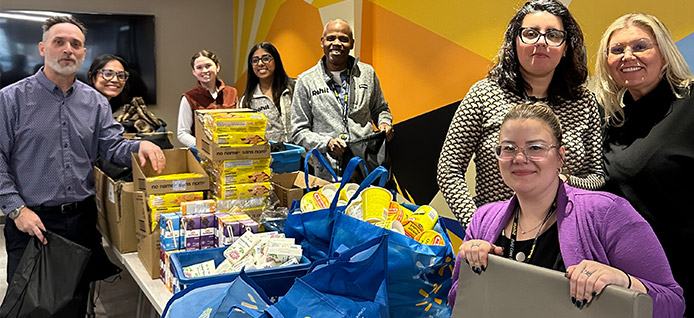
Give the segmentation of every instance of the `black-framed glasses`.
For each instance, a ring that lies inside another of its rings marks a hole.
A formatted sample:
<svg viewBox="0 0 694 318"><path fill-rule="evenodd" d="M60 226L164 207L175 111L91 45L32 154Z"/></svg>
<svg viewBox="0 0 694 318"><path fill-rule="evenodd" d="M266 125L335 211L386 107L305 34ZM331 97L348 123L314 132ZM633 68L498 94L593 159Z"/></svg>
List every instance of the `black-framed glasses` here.
<svg viewBox="0 0 694 318"><path fill-rule="evenodd" d="M129 73L125 71L116 71L108 69L101 69L97 71L101 75L104 80L112 80L115 76L118 80L123 82L127 80L129 77Z"/></svg>
<svg viewBox="0 0 694 318"><path fill-rule="evenodd" d="M270 55L265 54L260 57L255 56L251 58L251 64L253 65L258 64L261 60L264 64L268 63L273 60L273 57Z"/></svg>
<svg viewBox="0 0 694 318"><path fill-rule="evenodd" d="M565 42L567 34L566 31L562 30L551 29L544 32L539 31L537 28L529 27L520 28L521 30L519 37L522 42L526 44L535 44L539 41L540 37L544 37L546 45L553 47L559 47Z"/></svg>
<svg viewBox="0 0 694 318"><path fill-rule="evenodd" d="M623 56L629 49L633 55L637 55L646 52L655 47L655 44L646 38L640 38L640 39L630 42L626 44L622 43L616 43L612 45L608 48L608 54L616 56Z"/></svg>
<svg viewBox="0 0 694 318"><path fill-rule="evenodd" d="M541 161L547 158L549 150L556 147L556 145L539 142L527 144L525 147L520 147L513 143L504 142L494 147L494 153L499 161L510 161L514 159L520 151L526 158L532 161Z"/></svg>

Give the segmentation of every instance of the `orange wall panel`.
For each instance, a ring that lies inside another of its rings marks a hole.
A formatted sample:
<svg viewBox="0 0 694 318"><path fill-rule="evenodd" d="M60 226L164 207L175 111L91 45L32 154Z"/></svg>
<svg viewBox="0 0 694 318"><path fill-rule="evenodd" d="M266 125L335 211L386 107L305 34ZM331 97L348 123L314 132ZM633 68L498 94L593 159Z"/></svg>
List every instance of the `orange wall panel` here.
<svg viewBox="0 0 694 318"><path fill-rule="evenodd" d="M491 61L460 46L455 43L420 26L369 1L365 1L363 7L363 34L369 34L366 43L362 41L362 54L370 60L376 70L386 99L389 103L395 122L403 121L463 98L471 85L485 76Z"/></svg>

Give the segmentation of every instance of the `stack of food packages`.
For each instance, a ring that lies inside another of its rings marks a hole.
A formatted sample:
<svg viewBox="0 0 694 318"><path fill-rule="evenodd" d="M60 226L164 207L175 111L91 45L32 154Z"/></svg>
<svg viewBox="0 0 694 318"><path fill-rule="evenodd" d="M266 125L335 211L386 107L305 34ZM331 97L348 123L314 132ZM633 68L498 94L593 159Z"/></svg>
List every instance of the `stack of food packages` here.
<svg viewBox="0 0 694 318"><path fill-rule="evenodd" d="M170 254L175 252L197 250L228 246L237 238L245 233L257 233L259 229L259 224L253 220L246 214L239 210L228 212L215 212L216 200L201 200L182 203L180 212L164 213L159 215L160 234L160 278L169 290L175 293L180 289L175 278L173 265L170 260Z"/></svg>
<svg viewBox="0 0 694 318"><path fill-rule="evenodd" d="M151 232L159 226L160 230L160 278L172 292L175 280L169 259L169 255L174 252L184 250L194 250L210 248L214 247L215 235L215 223L214 214L216 210L216 202L212 200L205 200L206 191L195 191L191 192L173 192L147 195L147 202L150 212ZM196 173L182 173L162 175L154 177L148 177L146 181L179 180L204 177Z"/></svg>
<svg viewBox="0 0 694 318"><path fill-rule="evenodd" d="M203 155L202 164L210 176L212 183L211 187L212 193L217 201L217 210L222 211L229 211L235 208L240 208L249 215L254 216L259 215L265 207L265 201L271 190L270 174L271 156L268 152L266 157L249 159L221 160L213 161ZM215 112L202 114L203 129L208 139L222 146L235 147L243 147L266 143L265 136L267 118L261 113L239 112Z"/></svg>
<svg viewBox="0 0 694 318"><path fill-rule="evenodd" d="M337 206L346 206L345 213L350 216L380 227L405 235L423 244L444 246L445 242L443 238L434 228L438 220L438 212L430 206L426 205L419 206L416 210L412 211L393 200L393 194L388 190L380 187L372 186L364 189L348 206L349 199L358 191L359 185L349 183L337 194L340 184L328 184L316 191L310 192L304 195L300 202L300 212L305 213L328 208L333 200L335 195L339 196Z"/></svg>
<svg viewBox="0 0 694 318"><path fill-rule="evenodd" d="M176 283L173 266L170 261L170 254L176 252L198 250L227 246L245 232L252 233L257 233L259 229L259 224L253 220L246 214L239 211L231 213L227 212L215 212L214 208L216 203L214 200L203 200L199 201L193 201L182 204L181 212L164 213L159 215L160 235L160 278L173 293ZM194 211L202 211L203 206L210 208L204 212L190 214Z"/></svg>
<svg viewBox="0 0 694 318"><path fill-rule="evenodd" d="M245 270L260 269L292 265L300 263L302 256L302 249L300 245L296 245L293 238L286 238L283 233L274 232L254 233L248 231L243 234L231 245L223 251L224 260L217 265L213 259L188 266L182 268L184 275L189 278L238 272L245 267Z"/></svg>

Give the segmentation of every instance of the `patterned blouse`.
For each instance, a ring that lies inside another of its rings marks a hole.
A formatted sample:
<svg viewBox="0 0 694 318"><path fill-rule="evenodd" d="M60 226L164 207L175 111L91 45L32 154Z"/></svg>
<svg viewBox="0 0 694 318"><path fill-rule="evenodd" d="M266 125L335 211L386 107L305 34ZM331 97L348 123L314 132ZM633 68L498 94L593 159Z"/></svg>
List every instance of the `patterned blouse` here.
<svg viewBox="0 0 694 318"><path fill-rule="evenodd" d="M501 177L493 148L498 142L500 127L504 116L511 107L526 100L527 98L501 88L497 83L486 78L474 84L459 106L451 122L439 159L437 172L437 182L443 195L451 209L463 226L467 226L475 210L486 203L507 200L513 195L513 190L506 186ZM597 102L593 94L586 88L577 100L563 100L560 105L549 105L560 120L566 154L562 174L569 176L568 185L590 190L599 189L604 183L604 173L602 167L602 133ZM466 184L465 175L473 155L476 168L476 197L472 197Z"/></svg>

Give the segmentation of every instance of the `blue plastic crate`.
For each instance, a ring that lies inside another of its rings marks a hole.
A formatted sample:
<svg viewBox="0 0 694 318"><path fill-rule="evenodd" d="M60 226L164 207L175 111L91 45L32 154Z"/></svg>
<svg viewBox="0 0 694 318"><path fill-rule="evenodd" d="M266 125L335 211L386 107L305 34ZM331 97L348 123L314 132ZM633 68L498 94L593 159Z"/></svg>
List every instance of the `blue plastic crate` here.
<svg viewBox="0 0 694 318"><path fill-rule="evenodd" d="M300 170L301 166L301 154L305 152L305 149L302 147L294 144L284 143L286 147L286 151L275 152L271 152L272 159L271 168L274 173L278 173L291 172Z"/></svg>
<svg viewBox="0 0 694 318"><path fill-rule="evenodd" d="M283 296L290 288L294 283L295 278L305 275L311 265L311 261L302 255L301 263L287 266L272 268L248 270L246 272L253 280L257 284L262 288L269 297L278 296ZM237 273L230 273L192 278L185 277L183 273L183 268L195 264L207 261L213 259L216 267L225 259L223 252L227 247L221 247L217 248L182 252L171 253L170 260L174 269L174 274L177 280L181 290L198 281L215 277L235 275Z"/></svg>

